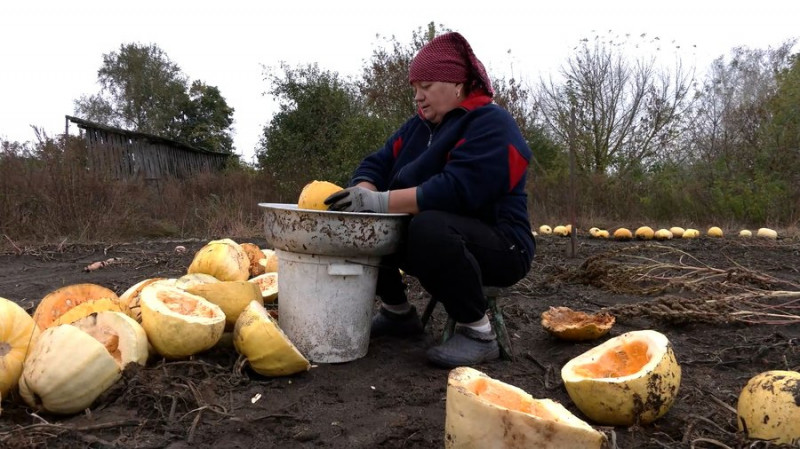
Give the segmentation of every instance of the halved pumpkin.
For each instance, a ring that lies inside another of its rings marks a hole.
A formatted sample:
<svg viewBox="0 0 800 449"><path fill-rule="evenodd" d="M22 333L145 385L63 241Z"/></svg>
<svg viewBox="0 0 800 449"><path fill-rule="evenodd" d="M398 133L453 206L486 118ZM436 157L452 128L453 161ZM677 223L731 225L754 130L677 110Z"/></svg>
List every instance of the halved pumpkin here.
<svg viewBox="0 0 800 449"><path fill-rule="evenodd" d="M104 298L108 298L119 302L119 296L113 291L103 286L91 283L82 283L65 286L47 294L39 303L33 315L33 318L39 328L43 330L49 327L62 315L75 306L84 302Z"/></svg>
<svg viewBox="0 0 800 449"><path fill-rule="evenodd" d="M20 395L29 406L57 414L70 414L79 412L91 406L94 401L120 378L123 369L129 363L145 364L147 359L147 338L140 325L122 312L99 312L71 324L53 326L45 330L33 346L25 362L19 386Z"/></svg>
<svg viewBox="0 0 800 449"><path fill-rule="evenodd" d="M255 372L264 376L284 376L310 370L310 363L288 338L264 307L256 301L252 301L244 310L237 320L233 332L234 346L238 352L246 357L251 367Z"/></svg>
<svg viewBox="0 0 800 449"><path fill-rule="evenodd" d="M661 417L671 408L680 386L681 372L670 343L666 336L654 330L642 330L629 332L610 339L572 359L561 369L561 375L570 398L584 414L596 423L611 425L647 424Z"/></svg>
<svg viewBox="0 0 800 449"><path fill-rule="evenodd" d="M139 322L141 322L141 315L140 304L141 292L143 288L155 282L162 281L166 278L157 277L145 279L128 288L120 297L119 301L122 311Z"/></svg>
<svg viewBox="0 0 800 449"><path fill-rule="evenodd" d="M142 325L155 351L166 358L185 358L213 347L221 337L225 326L225 314L221 308L200 296L192 294L176 287L155 283L143 288L141 296Z"/></svg>
<svg viewBox="0 0 800 449"><path fill-rule="evenodd" d="M265 257L258 262L264 267L264 273L277 272L279 263L277 254L275 250L271 249L263 249L262 251Z"/></svg>
<svg viewBox="0 0 800 449"><path fill-rule="evenodd" d="M769 440L774 443L792 445L800 443L800 372L775 370L760 373L750 379L740 394L737 405L738 425L739 430L745 432L749 438L756 439Z"/></svg>
<svg viewBox="0 0 800 449"><path fill-rule="evenodd" d="M17 304L7 299L0 297L0 396L7 396L18 384L23 368L23 362L30 347L39 335L39 330L29 313Z"/></svg>
<svg viewBox="0 0 800 449"><path fill-rule="evenodd" d="M259 262L266 257L266 256L259 246L253 243L240 243L242 248L246 253L248 257L250 265L249 266L249 273L250 277L254 277L264 273L264 266Z"/></svg>
<svg viewBox="0 0 800 449"><path fill-rule="evenodd" d="M244 249L237 243L231 239L225 238L226 239L213 240L208 243L197 252L187 270L187 274L198 273L203 273L211 275L222 281L229 281L246 280L249 278L250 266L250 261Z"/></svg>
<svg viewBox="0 0 800 449"><path fill-rule="evenodd" d="M258 285L263 299L264 304L274 303L278 296L279 289L278 286L278 272L271 272L269 273L265 273L259 276L250 279L249 281Z"/></svg>
<svg viewBox="0 0 800 449"><path fill-rule="evenodd" d="M548 332L557 337L565 340L576 341L580 341L593 340L599 338L608 333L615 323L615 317L607 313L602 313L588 314L584 312L574 310L568 307L551 307L541 315L541 324Z"/></svg>
<svg viewBox="0 0 800 449"><path fill-rule="evenodd" d="M226 326L232 329L237 319L247 305L252 301L256 301L263 304L263 300L260 287L259 285L248 281L221 281L219 282L195 285L184 289L189 293L200 296L212 303L220 307L225 314L226 318Z"/></svg>
<svg viewBox="0 0 800 449"><path fill-rule="evenodd" d="M604 434L594 429L590 425L574 415L560 404L549 399L536 399L522 389L495 379L470 367L458 367L449 372L446 399L445 448L509 448L513 447L548 448L601 448L606 446L607 439Z"/></svg>
<svg viewBox="0 0 800 449"><path fill-rule="evenodd" d="M342 190L342 187L330 182L314 180L306 184L303 188L298 199L298 208L302 209L321 210L328 210L328 206L323 203L325 199L332 194Z"/></svg>
<svg viewBox="0 0 800 449"><path fill-rule="evenodd" d="M223 282L218 279L208 274L200 273L193 273L191 274L187 274L182 276L175 281L175 286L184 290L188 288L203 284L216 283Z"/></svg>
<svg viewBox="0 0 800 449"><path fill-rule="evenodd" d="M97 312L108 311L123 312L118 299L103 298L85 301L68 310L52 323L52 326L63 324L70 324L78 320Z"/></svg>

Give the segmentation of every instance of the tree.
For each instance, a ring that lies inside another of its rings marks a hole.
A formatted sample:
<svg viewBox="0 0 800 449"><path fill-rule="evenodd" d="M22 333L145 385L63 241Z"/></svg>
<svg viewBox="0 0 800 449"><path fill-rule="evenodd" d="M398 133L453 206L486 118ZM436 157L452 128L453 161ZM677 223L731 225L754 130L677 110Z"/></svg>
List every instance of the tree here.
<svg viewBox="0 0 800 449"><path fill-rule="evenodd" d="M690 101L690 90L693 73L685 71L679 57L672 72L657 67L654 58L641 57L632 62L628 61L621 44L596 37L592 40L583 39L560 73L563 78L561 84L552 79L541 81L536 100L544 123L552 132L557 142L566 147L575 146L577 168L582 171L603 174L614 172L621 176L632 169L649 165L668 149L678 135Z"/></svg>
<svg viewBox="0 0 800 449"><path fill-rule="evenodd" d="M190 90L188 79L174 62L156 45L123 44L118 51L103 55L103 64L98 71L98 79L101 89L99 93L82 97L75 101L75 112L86 119L111 126L157 135L204 147L209 150L227 152L233 152L231 130L233 109L229 107L217 88L198 81L193 82Z"/></svg>
<svg viewBox="0 0 800 449"><path fill-rule="evenodd" d="M315 179L345 184L360 160L367 154L378 148L385 138L382 120L368 114L354 83L340 78L339 73L321 70L316 64L293 68L281 63L281 74L267 69L267 78L272 86L270 93L279 100L279 111L265 128L256 155L260 167L270 172L274 178L279 180L278 189L281 196L295 201L303 185Z"/></svg>

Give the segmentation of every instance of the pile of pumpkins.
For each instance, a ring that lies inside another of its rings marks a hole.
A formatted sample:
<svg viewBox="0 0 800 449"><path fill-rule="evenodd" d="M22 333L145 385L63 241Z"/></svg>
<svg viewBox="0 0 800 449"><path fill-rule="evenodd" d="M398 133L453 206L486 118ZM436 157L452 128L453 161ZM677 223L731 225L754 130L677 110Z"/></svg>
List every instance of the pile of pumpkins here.
<svg viewBox="0 0 800 449"><path fill-rule="evenodd" d="M185 359L223 343L223 335L231 336L234 349L245 357L254 371L265 376L282 376L308 370L311 365L285 335L265 306L276 301L278 296L277 257L274 251L249 243L240 244L230 239L211 240L197 252L185 275L177 279L153 278L144 280L130 287L121 296L101 285L87 283L64 286L46 295L40 302L32 315L12 301L0 297L0 397L7 398L12 391L17 391L26 404L37 410L58 414L73 414L88 408L99 396L120 379L126 366L131 363L144 366L152 355L169 359Z"/></svg>
<svg viewBox="0 0 800 449"><path fill-rule="evenodd" d="M592 226L588 231L591 238L610 239L622 241L635 239L640 240L669 240L674 238L693 239L700 237L701 233L698 229L675 226L668 229L662 228L655 230L648 226L641 226L632 233L630 229L623 227L617 228L612 234L607 230ZM564 237L572 235L572 225L559 225L552 228L546 224L540 226L536 235L554 235ZM778 235L776 231L769 228L759 228L756 233L756 237L767 239L776 240ZM706 236L713 238L721 238L725 235L719 226L711 226L706 232ZM749 238L753 236L752 230L744 229L737 234L742 238Z"/></svg>

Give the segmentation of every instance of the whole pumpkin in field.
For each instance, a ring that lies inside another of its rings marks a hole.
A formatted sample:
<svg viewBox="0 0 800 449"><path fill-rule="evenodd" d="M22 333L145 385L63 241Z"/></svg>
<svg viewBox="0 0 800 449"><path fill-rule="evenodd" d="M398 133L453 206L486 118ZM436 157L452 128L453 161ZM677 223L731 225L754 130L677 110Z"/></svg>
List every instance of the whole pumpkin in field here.
<svg viewBox="0 0 800 449"><path fill-rule="evenodd" d="M637 228L634 234L636 239L643 240L651 240L654 236L654 232L652 228L648 226L642 226Z"/></svg>
<svg viewBox="0 0 800 449"><path fill-rule="evenodd" d="M681 378L681 370L667 337L653 329L629 332L610 339L572 359L562 368L561 375L568 394L577 407L594 422L606 425L629 425L650 423L667 413L677 396Z"/></svg>
<svg viewBox="0 0 800 449"><path fill-rule="evenodd" d="M791 445L800 443L800 372L792 371L775 370L761 373L751 378L741 392L737 404L738 427L740 431L745 431L749 438L769 440L777 444L787 444Z"/></svg>
<svg viewBox="0 0 800 449"><path fill-rule="evenodd" d="M481 372L469 367L458 367L449 372L446 397L445 448L573 448L587 449L607 447L607 439L603 433L596 430L558 403L549 399L536 399L520 388L492 378Z"/></svg>
<svg viewBox="0 0 800 449"><path fill-rule="evenodd" d="M0 396L6 396L16 388L23 369L23 363L30 346L38 338L39 330L31 316L19 305L7 299L0 297Z"/></svg>
<svg viewBox="0 0 800 449"><path fill-rule="evenodd" d="M19 385L20 396L30 407L58 414L70 414L79 412L91 406L98 397L121 378L122 370L130 363L145 364L148 357L148 343L144 330L135 320L121 312L106 311L93 314L72 323L50 327L41 333L25 361Z"/></svg>
<svg viewBox="0 0 800 449"><path fill-rule="evenodd" d="M222 281L246 281L250 276L250 260L246 252L239 244L232 240L225 238L226 239L213 240L197 251L187 271L188 274L197 273L202 273L210 275Z"/></svg>

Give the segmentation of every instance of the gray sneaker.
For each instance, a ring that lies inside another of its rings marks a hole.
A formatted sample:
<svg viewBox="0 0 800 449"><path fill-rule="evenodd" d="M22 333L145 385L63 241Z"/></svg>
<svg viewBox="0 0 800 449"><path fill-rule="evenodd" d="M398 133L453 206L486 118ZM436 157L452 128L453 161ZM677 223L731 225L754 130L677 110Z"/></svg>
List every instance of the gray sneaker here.
<svg viewBox="0 0 800 449"><path fill-rule="evenodd" d="M454 368L460 366L467 366L498 359L500 355L499 348L494 332L483 333L464 326L459 326L452 337L444 343L431 348L427 351L427 357L429 361L441 367L448 368Z"/></svg>
<svg viewBox="0 0 800 449"><path fill-rule="evenodd" d="M372 319L370 337L388 336L399 337L415 337L421 335L424 331L422 323L415 307L413 305L410 311L404 314L397 314L389 311L382 307L379 310Z"/></svg>

